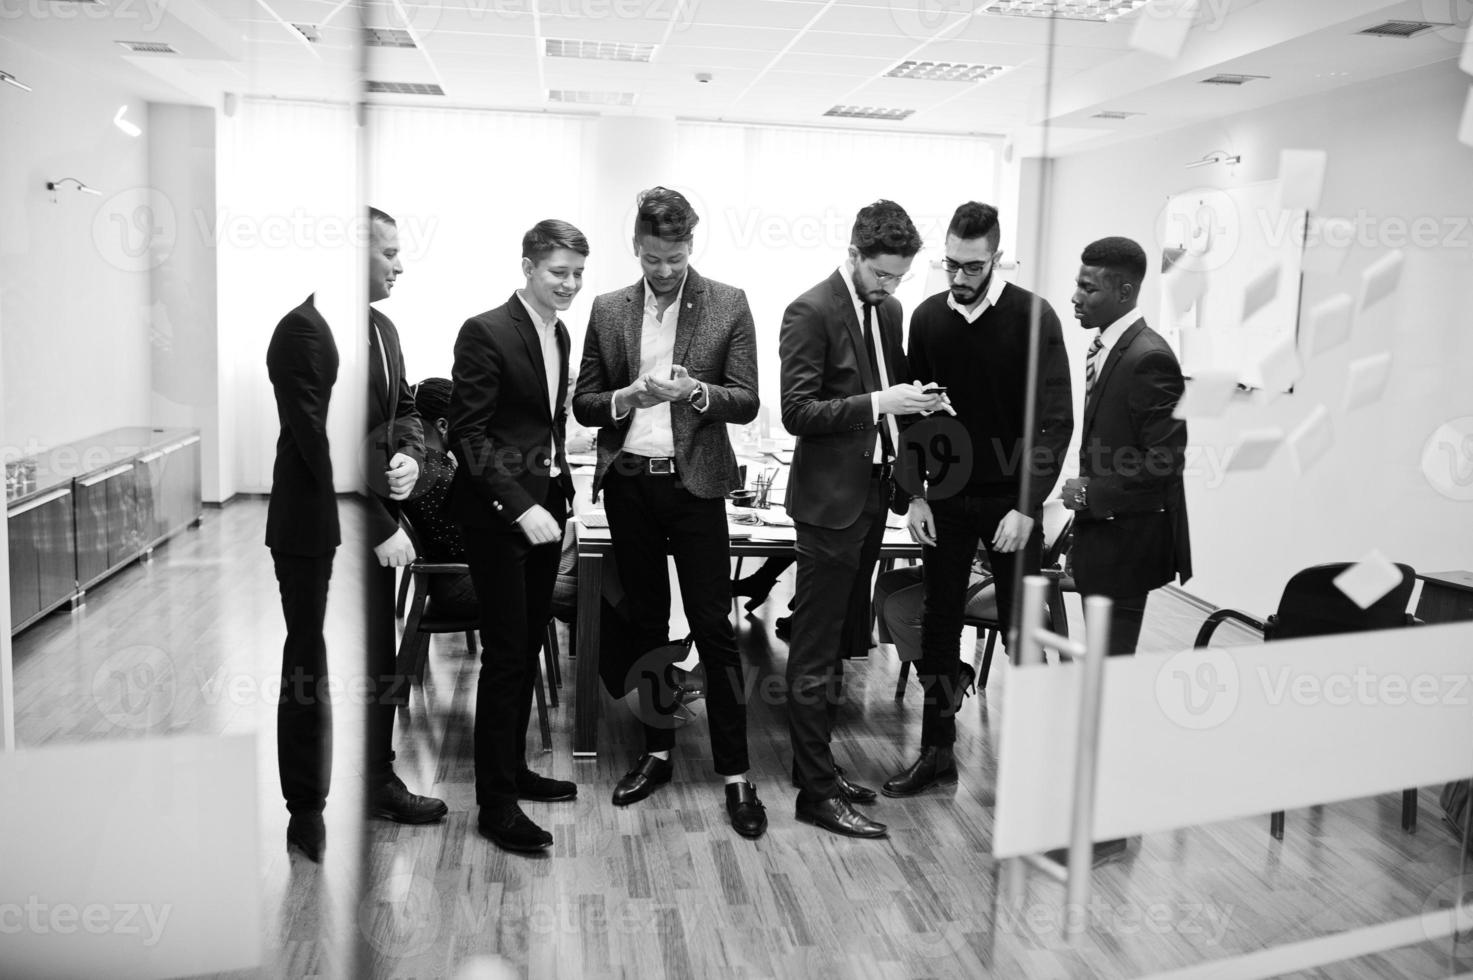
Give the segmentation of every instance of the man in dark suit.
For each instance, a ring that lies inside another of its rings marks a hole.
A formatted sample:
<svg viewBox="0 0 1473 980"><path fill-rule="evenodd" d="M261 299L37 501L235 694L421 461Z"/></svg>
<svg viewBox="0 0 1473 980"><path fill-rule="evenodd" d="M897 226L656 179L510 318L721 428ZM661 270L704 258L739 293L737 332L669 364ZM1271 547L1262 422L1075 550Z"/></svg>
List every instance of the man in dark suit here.
<svg viewBox="0 0 1473 980"><path fill-rule="evenodd" d="M835 764L829 742L841 695L842 656L853 644L850 630L868 630L868 616L849 615L856 608L868 610L870 582L884 533L885 515L894 491L892 477L898 417L942 408L942 396L925 394L923 386L902 381L909 374L901 342L901 306L891 293L906 279L922 241L914 225L900 205L882 199L857 213L845 264L786 308L780 335L782 422L797 439L786 495L786 508L796 524L797 578L787 676L797 818L844 836L884 837L887 828L856 811L851 804L874 802L875 790L849 782Z"/></svg>
<svg viewBox="0 0 1473 980"><path fill-rule="evenodd" d="M399 522L400 504L413 491L424 455L422 428L407 380L398 333L390 318L370 306L369 315L367 475L368 491L364 496L367 540L373 543L373 561L367 565L364 590L370 699L366 708L365 795L369 814L409 825L437 821L449 811L443 801L411 793L393 770L392 729L402 681L396 671L394 607L395 569L415 560L414 547ZM393 218L378 209L370 209L369 304L386 299L403 267L399 257L398 230Z"/></svg>
<svg viewBox="0 0 1473 980"><path fill-rule="evenodd" d="M570 339L557 313L568 309L581 287L589 246L584 234L567 222L549 219L538 223L523 236L521 267L527 283L502 305L466 320L456 340L449 412L451 449L459 460L450 491L450 511L464 531L464 543L481 612L482 656L474 731L475 780L480 832L504 849L532 852L551 846L552 836L523 813L518 800L551 802L575 799L575 783L540 776L526 766L526 737L538 657L550 611L564 525L573 490L564 451Z"/></svg>
<svg viewBox="0 0 1473 980"><path fill-rule="evenodd" d="M277 755L281 787L290 816L286 840L314 862L320 861L324 844L323 818L331 766L331 705L321 695L328 672L323 632L329 583L335 551L341 540L327 430L329 401L340 362L331 329L316 308L314 295L286 315L275 328L266 357L280 423L264 542L271 550L286 625L277 720Z"/></svg>
<svg viewBox="0 0 1473 980"><path fill-rule="evenodd" d="M915 795L938 783L955 783L955 714L959 705L960 638L972 569L980 540L994 578L997 616L1010 646L1015 575L1038 574L1042 547L1042 506L1056 485L1073 429L1068 363L1060 320L1044 299L1002 279L996 270L1001 232L996 208L974 201L958 207L947 230L944 264L951 288L926 299L912 315L907 355L912 372L947 387L964 456L956 474L942 474L924 490L914 477L907 521L912 538L925 546L925 607L918 674L924 692L920 752L916 760L885 783L881 791L892 797ZM1026 390L1034 316L1038 318L1038 387L1031 433L1025 428L1028 394ZM1025 435L1031 435L1031 456L1023 458Z"/></svg>
<svg viewBox="0 0 1473 980"><path fill-rule="evenodd" d="M1063 504L1076 514L1071 562L1081 595L1103 595L1113 599L1109 653L1116 656L1135 652L1149 591L1178 578L1185 584L1192 572L1183 476L1187 424L1172 415L1185 387L1178 360L1164 339L1148 327L1135 308L1148 263L1140 245L1126 238L1104 238L1085 248L1073 298L1075 315L1085 329L1098 330L1086 362L1086 393L1082 427L1079 477L1064 481Z"/></svg>
<svg viewBox="0 0 1473 980"><path fill-rule="evenodd" d="M728 817L739 834L758 838L768 822L748 773L743 671L730 619L729 544L724 497L742 485L725 424L744 424L757 417L758 403L754 323L743 291L700 276L688 263L698 216L681 193L657 186L639 194L632 240L643 274L635 285L597 297L590 318L572 410L581 424L600 427L594 493L604 492L614 552L628 597L634 637L629 649L638 655L668 645L670 590L667 555L674 555L685 610L701 662L706 668L708 718L714 768L725 779ZM641 703L645 751L613 791L616 806L638 802L671 778L675 723L673 698Z"/></svg>

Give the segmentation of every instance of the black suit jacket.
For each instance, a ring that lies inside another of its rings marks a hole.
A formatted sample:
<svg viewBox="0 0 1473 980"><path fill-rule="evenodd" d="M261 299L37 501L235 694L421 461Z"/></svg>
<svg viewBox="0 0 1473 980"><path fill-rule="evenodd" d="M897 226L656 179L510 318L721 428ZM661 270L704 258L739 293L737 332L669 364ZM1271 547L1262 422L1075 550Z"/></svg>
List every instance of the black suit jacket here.
<svg viewBox="0 0 1473 980"><path fill-rule="evenodd" d="M848 528L860 515L868 492L871 467L879 461L874 458L877 433L870 394L885 387L872 374L862 329L841 268L793 302L785 312L780 335L781 381L781 417L786 430L797 437L785 500L787 512L797 521L831 529ZM882 345L890 383L906 381L909 372L902 344L902 305L892 296L877 307L877 342Z"/></svg>
<svg viewBox="0 0 1473 980"><path fill-rule="evenodd" d="M278 322L268 346L266 362L276 401L280 425L268 511L265 543L270 548L294 555L316 557L331 554L341 541L327 431L330 396L338 374L339 358L332 333L310 296Z"/></svg>
<svg viewBox="0 0 1473 980"><path fill-rule="evenodd" d="M560 319L555 326L559 356L556 413L551 408L540 338L521 299L513 294L505 304L466 320L455 343L450 408L450 445L459 461L450 492L451 515L463 526L517 532L512 522L548 497L550 471L549 446L554 444L559 486L569 502L574 492L564 452L570 339Z"/></svg>
<svg viewBox="0 0 1473 980"><path fill-rule="evenodd" d="M1086 400L1081 437L1080 477L1088 477L1087 510L1077 514L1073 529L1072 566L1080 593L1120 597L1140 595L1169 582L1179 575L1183 583L1192 575L1189 534L1182 474L1188 425L1171 415L1185 388L1177 357L1163 339L1138 318L1111 349Z"/></svg>
<svg viewBox="0 0 1473 980"><path fill-rule="evenodd" d="M368 516L368 541L375 546L386 541L399 530L400 503L390 499L385 471L392 456L401 452L414 458L419 466L423 467L425 451L422 427L408 383L398 334L392 320L370 307L370 350L373 345L372 334L376 326L383 345L383 360L370 356L368 360L369 392L367 409L369 432L367 448Z"/></svg>

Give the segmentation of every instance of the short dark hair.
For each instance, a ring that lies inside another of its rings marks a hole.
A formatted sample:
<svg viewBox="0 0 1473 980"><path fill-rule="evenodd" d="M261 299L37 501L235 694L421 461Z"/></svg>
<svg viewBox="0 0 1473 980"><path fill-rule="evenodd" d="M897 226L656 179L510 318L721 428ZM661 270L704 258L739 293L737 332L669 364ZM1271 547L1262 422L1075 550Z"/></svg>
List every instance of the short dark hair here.
<svg viewBox="0 0 1473 980"><path fill-rule="evenodd" d="M892 254L907 258L915 256L921 249L923 242L915 226L903 208L895 202L881 199L861 209L857 215L852 229L850 242L863 258L872 258L880 254Z"/></svg>
<svg viewBox="0 0 1473 980"><path fill-rule="evenodd" d="M640 192L637 196L637 207L634 224L634 237L652 236L663 241L689 243L693 238L693 232L700 219L685 196L677 191L659 185Z"/></svg>
<svg viewBox="0 0 1473 980"><path fill-rule="evenodd" d="M522 257L538 262L557 249L570 249L587 258L590 251L588 241L581 231L570 223L557 219L544 219L527 231L522 239Z"/></svg>
<svg viewBox="0 0 1473 980"><path fill-rule="evenodd" d="M421 419L433 421L448 416L452 382L448 379L432 376L421 381L414 387L414 399L415 407Z"/></svg>
<svg viewBox="0 0 1473 980"><path fill-rule="evenodd" d="M999 212L994 206L974 201L969 201L959 206L954 213L948 227L947 234L965 240L987 238L995 244L1000 237Z"/></svg>
<svg viewBox="0 0 1473 980"><path fill-rule="evenodd" d="M1081 255L1082 265L1102 268L1115 283L1128 282L1138 287L1144 280L1148 266L1146 254L1140 245L1133 240L1122 237L1106 237L1093 242L1084 249Z"/></svg>
<svg viewBox="0 0 1473 980"><path fill-rule="evenodd" d="M387 224L397 227L395 219L385 212L375 207L370 206L368 209L368 216L370 225L375 221L381 221Z"/></svg>

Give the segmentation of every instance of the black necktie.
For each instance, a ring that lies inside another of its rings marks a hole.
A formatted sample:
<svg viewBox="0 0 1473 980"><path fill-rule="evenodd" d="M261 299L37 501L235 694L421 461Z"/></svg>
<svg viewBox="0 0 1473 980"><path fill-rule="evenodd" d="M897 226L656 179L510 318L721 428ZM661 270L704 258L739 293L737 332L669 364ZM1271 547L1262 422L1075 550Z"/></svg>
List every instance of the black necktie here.
<svg viewBox="0 0 1473 980"><path fill-rule="evenodd" d="M877 386L877 390L884 390L887 386L886 379L882 372L877 354L877 342L875 337L873 319L873 306L866 303L864 307L864 333L869 361ZM888 422L882 417L880 421L880 439L886 462L894 458L894 448L890 434Z"/></svg>

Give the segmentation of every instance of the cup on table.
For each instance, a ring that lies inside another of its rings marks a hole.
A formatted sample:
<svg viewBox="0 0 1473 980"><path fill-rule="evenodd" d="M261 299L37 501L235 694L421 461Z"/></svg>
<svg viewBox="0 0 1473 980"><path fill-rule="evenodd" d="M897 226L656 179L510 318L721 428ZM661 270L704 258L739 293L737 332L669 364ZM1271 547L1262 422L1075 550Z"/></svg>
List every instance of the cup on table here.
<svg viewBox="0 0 1473 980"><path fill-rule="evenodd" d="M736 508L749 510L756 506L757 492L753 490L742 489L728 493L728 498ZM733 523L744 524L760 524L760 517L754 513L737 515L733 517Z"/></svg>

